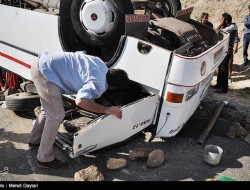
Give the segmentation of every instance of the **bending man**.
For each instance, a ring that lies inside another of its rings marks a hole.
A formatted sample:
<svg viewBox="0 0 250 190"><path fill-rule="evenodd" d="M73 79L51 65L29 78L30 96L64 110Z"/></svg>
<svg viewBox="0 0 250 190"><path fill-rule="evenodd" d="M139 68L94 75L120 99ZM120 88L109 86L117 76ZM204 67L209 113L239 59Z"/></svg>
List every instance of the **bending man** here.
<svg viewBox="0 0 250 190"><path fill-rule="evenodd" d="M39 147L37 156L38 162L38 166L42 168L61 168L67 166L68 163L57 159L54 155L53 151L53 147L59 127L65 116L65 112L62 97L62 93L67 94L76 94L76 98L75 102L77 106L93 112L113 115L120 119L122 118L122 110L117 106L104 107L93 100L98 98L108 89L125 89L129 83L129 79L127 74L124 70L118 69L108 69L105 63L100 58L86 54L82 50L74 53L70 52L52 53L45 52L40 55L37 63L34 64L31 68L31 76L40 97L41 105L41 111L35 122L28 142L30 147Z"/></svg>

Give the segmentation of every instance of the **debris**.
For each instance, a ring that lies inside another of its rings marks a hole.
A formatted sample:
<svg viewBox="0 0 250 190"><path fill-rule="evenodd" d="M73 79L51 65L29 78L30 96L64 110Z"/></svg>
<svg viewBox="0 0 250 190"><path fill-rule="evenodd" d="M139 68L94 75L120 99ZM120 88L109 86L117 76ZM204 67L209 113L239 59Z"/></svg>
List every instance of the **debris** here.
<svg viewBox="0 0 250 190"><path fill-rule="evenodd" d="M249 134L245 137L245 141L250 144L250 134Z"/></svg>
<svg viewBox="0 0 250 190"><path fill-rule="evenodd" d="M240 125L245 128L247 123L247 118L245 114L240 122Z"/></svg>
<svg viewBox="0 0 250 190"><path fill-rule="evenodd" d="M218 181L218 179L214 178L207 178L206 181Z"/></svg>
<svg viewBox="0 0 250 190"><path fill-rule="evenodd" d="M147 165L143 165L143 171L146 172L148 171L148 169Z"/></svg>
<svg viewBox="0 0 250 190"><path fill-rule="evenodd" d="M237 127L235 128L235 132L237 137L246 137L248 133L247 132L242 126Z"/></svg>
<svg viewBox="0 0 250 190"><path fill-rule="evenodd" d="M217 181L236 181L236 180L226 176L220 176L219 180Z"/></svg>
<svg viewBox="0 0 250 190"><path fill-rule="evenodd" d="M235 132L234 129L233 131L231 127L229 131L226 135L226 136L232 139L235 138L236 134L235 136Z"/></svg>
<svg viewBox="0 0 250 190"><path fill-rule="evenodd" d="M246 129L243 128L239 122L236 122L231 126L229 132L225 135L228 136L229 138L242 137L246 137L248 133Z"/></svg>
<svg viewBox="0 0 250 190"><path fill-rule="evenodd" d="M4 169L0 171L0 181L7 181L6 175L7 175L9 171L8 167L4 167Z"/></svg>
<svg viewBox="0 0 250 190"><path fill-rule="evenodd" d="M225 107L237 110L236 106L234 104L227 101L224 101L225 105Z"/></svg>
<svg viewBox="0 0 250 190"><path fill-rule="evenodd" d="M100 181L104 180L104 176L100 173L98 169L95 165L92 165L87 168L81 170L75 173L74 177L75 181Z"/></svg>
<svg viewBox="0 0 250 190"><path fill-rule="evenodd" d="M127 160L122 158L109 158L107 162L107 169L111 170L115 170L120 169L126 166L127 164Z"/></svg>
<svg viewBox="0 0 250 190"><path fill-rule="evenodd" d="M124 180L123 180L115 178L115 179L112 180L114 181L126 181Z"/></svg>
<svg viewBox="0 0 250 190"><path fill-rule="evenodd" d="M236 181L236 180L226 176L220 176L219 179L213 178L209 178L205 180L207 181Z"/></svg>
<svg viewBox="0 0 250 190"><path fill-rule="evenodd" d="M37 106L34 110L34 113L36 117L38 117L41 111L41 106Z"/></svg>
<svg viewBox="0 0 250 190"><path fill-rule="evenodd" d="M158 167L164 163L165 159L164 153L163 151L159 149L156 149L154 150L149 154L147 162L147 166L152 168L157 167Z"/></svg>
<svg viewBox="0 0 250 190"><path fill-rule="evenodd" d="M76 124L72 119L72 121L66 120L64 120L62 124L65 130L70 133L75 133L80 130L82 129L77 125Z"/></svg>
<svg viewBox="0 0 250 190"><path fill-rule="evenodd" d="M130 150L129 153L129 159L131 160L135 160L141 158L147 158L149 155L153 150L152 148L135 148L137 149Z"/></svg>

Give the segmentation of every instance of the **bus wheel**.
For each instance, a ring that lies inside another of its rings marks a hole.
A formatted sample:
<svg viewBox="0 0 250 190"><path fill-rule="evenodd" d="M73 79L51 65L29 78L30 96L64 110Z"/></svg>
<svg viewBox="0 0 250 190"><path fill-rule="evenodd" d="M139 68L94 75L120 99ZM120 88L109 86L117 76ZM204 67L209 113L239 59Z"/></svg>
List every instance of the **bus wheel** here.
<svg viewBox="0 0 250 190"><path fill-rule="evenodd" d="M103 1L97 0L72 0L71 11L71 18L73 26L76 32L81 39L81 40L85 42L89 45L96 47L111 47L119 42L120 38L125 32L125 14L134 14L133 7L131 0L101 0Z"/></svg>
<svg viewBox="0 0 250 190"><path fill-rule="evenodd" d="M17 93L9 95L5 97L6 107L8 109L14 111L32 111L38 106L40 106L40 99L39 95L27 92L20 92L22 93Z"/></svg>
<svg viewBox="0 0 250 190"><path fill-rule="evenodd" d="M135 10L145 9L145 13L150 13L150 14L154 13L159 17L161 18L166 17L175 17L177 11L181 10L181 4L180 0L158 0L140 1L134 1L132 0L134 7Z"/></svg>

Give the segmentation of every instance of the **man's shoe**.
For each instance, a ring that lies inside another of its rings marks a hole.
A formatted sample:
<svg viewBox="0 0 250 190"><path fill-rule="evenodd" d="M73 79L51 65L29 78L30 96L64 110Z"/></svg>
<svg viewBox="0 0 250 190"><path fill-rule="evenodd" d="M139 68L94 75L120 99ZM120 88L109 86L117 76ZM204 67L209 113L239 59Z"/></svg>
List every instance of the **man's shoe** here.
<svg viewBox="0 0 250 190"><path fill-rule="evenodd" d="M40 145L41 144L37 144L29 143L28 142L29 148L38 148Z"/></svg>
<svg viewBox="0 0 250 190"><path fill-rule="evenodd" d="M43 168L48 168L57 169L62 168L68 166L68 162L59 160L56 158L52 161L50 162L44 162L38 161L38 167Z"/></svg>
<svg viewBox="0 0 250 190"><path fill-rule="evenodd" d="M219 87L217 83L216 85L213 86L212 84L211 87L212 88L218 89Z"/></svg>
<svg viewBox="0 0 250 190"><path fill-rule="evenodd" d="M218 93L222 93L226 94L228 92L225 90L221 89L217 89L213 92Z"/></svg>
<svg viewBox="0 0 250 190"><path fill-rule="evenodd" d="M245 60L243 64L243 66L247 66L249 62L249 60Z"/></svg>

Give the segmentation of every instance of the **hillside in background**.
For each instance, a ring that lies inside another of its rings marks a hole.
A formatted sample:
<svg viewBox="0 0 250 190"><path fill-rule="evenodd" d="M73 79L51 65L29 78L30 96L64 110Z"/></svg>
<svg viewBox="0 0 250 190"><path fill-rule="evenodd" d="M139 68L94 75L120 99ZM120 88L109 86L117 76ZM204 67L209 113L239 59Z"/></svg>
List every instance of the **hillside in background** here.
<svg viewBox="0 0 250 190"><path fill-rule="evenodd" d="M239 35L241 41L239 45L239 51L235 56L237 57L235 57L239 62L243 62L242 55L242 50L243 28L243 21L244 15L248 13L248 6L250 2L249 0L208 0L210 1L204 0L181 0L183 10L184 9L190 7L194 7L194 10L191 16L191 18L198 21L200 20L200 16L202 12L206 12L210 14L209 19L214 25L216 28L219 24L219 20L222 14L222 13L227 12L232 15L233 19L233 22L237 23Z"/></svg>

